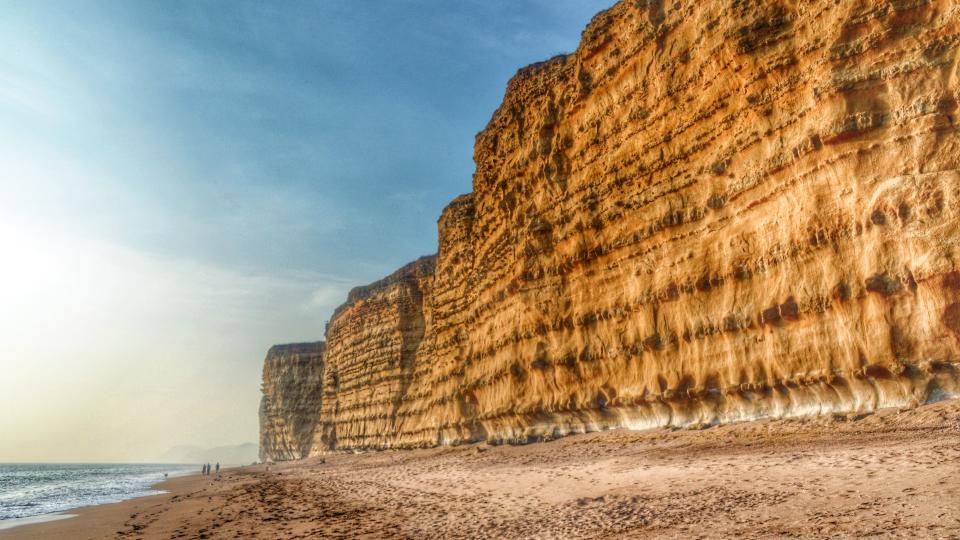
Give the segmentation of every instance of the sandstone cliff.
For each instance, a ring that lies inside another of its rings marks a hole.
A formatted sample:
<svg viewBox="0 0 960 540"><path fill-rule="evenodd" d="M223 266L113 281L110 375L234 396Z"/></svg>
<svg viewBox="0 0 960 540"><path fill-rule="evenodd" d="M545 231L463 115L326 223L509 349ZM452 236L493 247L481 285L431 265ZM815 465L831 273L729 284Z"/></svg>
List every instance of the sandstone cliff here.
<svg viewBox="0 0 960 540"><path fill-rule="evenodd" d="M306 458L312 447L321 405L325 342L275 345L268 352L264 363L260 415L260 459L279 461Z"/></svg>
<svg viewBox="0 0 960 540"><path fill-rule="evenodd" d="M752 418L906 406L957 394L960 370L960 140L956 115L960 89L960 6L950 0L870 1L681 1L670 4L649 0L621 2L591 21L576 52L525 68L510 81L502 104L476 140L473 192L455 199L439 218L439 252L352 294L330 322L320 415L311 453L340 449L424 446L472 440L520 441L617 426L691 425Z"/></svg>

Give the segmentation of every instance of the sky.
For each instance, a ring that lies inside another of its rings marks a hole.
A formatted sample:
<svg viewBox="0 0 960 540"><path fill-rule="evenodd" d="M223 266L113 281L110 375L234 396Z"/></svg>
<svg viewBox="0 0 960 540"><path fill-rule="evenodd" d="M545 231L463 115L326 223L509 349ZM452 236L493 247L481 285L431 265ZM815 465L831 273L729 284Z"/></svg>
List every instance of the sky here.
<svg viewBox="0 0 960 540"><path fill-rule="evenodd" d="M377 280L407 262L436 250L436 220L449 199L471 190L473 141L501 100L508 79L524 65L575 49L587 21L614 0L442 0L186 1L0 0L0 457L0 462L70 462L151 461L174 445L217 446L257 441L262 360L270 344L322 340L324 323L351 287Z"/></svg>

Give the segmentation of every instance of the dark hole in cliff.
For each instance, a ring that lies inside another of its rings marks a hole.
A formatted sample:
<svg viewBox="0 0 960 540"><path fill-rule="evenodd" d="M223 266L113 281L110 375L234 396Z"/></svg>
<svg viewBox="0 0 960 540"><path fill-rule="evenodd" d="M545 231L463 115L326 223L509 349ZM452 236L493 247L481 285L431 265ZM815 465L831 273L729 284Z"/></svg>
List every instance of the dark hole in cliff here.
<svg viewBox="0 0 960 540"><path fill-rule="evenodd" d="M911 212L911 208L905 203L901 203L898 207L898 215L900 219L905 221L910 218Z"/></svg>
<svg viewBox="0 0 960 540"><path fill-rule="evenodd" d="M918 285L912 272L908 269L906 272L906 279L908 288L913 292L917 292Z"/></svg>
<svg viewBox="0 0 960 540"><path fill-rule="evenodd" d="M729 161L725 159L721 159L713 163L710 168L712 172L716 175L722 175L726 171L729 164Z"/></svg>
<svg viewBox="0 0 960 540"><path fill-rule="evenodd" d="M689 375L683 375L679 381L676 387L672 392L668 390L666 397L669 399L672 398L681 398L693 397L695 388L694 379Z"/></svg>
<svg viewBox="0 0 960 540"><path fill-rule="evenodd" d="M549 366L549 362L542 358L538 358L531 363L531 367L535 369L544 369Z"/></svg>
<svg viewBox="0 0 960 540"><path fill-rule="evenodd" d="M957 368L951 362L947 361L931 361L929 364L929 371L932 373L951 373L957 370Z"/></svg>
<svg viewBox="0 0 960 540"><path fill-rule="evenodd" d="M591 76L582 66L578 74L578 80L580 84L580 91L581 95L586 95L590 93L592 86L593 81Z"/></svg>
<svg viewBox="0 0 960 540"><path fill-rule="evenodd" d="M717 396L721 394L721 379L718 374L713 373L706 376L703 383L703 396Z"/></svg>
<svg viewBox="0 0 960 540"><path fill-rule="evenodd" d="M713 194L708 198L707 203L707 207L714 210L722 208L726 204L726 199L723 195Z"/></svg>
<svg viewBox="0 0 960 540"><path fill-rule="evenodd" d="M760 320L761 324L777 325L781 320L781 318L779 306L773 306L762 311L760 315Z"/></svg>
<svg viewBox="0 0 960 540"><path fill-rule="evenodd" d="M534 357L535 360L547 360L547 345L545 342L541 341L537 343L535 352Z"/></svg>
<svg viewBox="0 0 960 540"><path fill-rule="evenodd" d="M647 350L654 351L658 351L662 349L663 343L661 336L657 332L648 337L644 341L644 345Z"/></svg>
<svg viewBox="0 0 960 540"><path fill-rule="evenodd" d="M889 369L884 366L873 364L874 365L869 365L864 368L864 374L868 377L879 379L889 379L893 376Z"/></svg>
<svg viewBox="0 0 960 540"><path fill-rule="evenodd" d="M885 215L878 209L873 212L871 216L871 222L877 225L885 225L886 221Z"/></svg>
<svg viewBox="0 0 960 540"><path fill-rule="evenodd" d="M800 314L799 307L794 298L790 295L784 303L780 305L780 314L782 318L786 320L795 321L800 318Z"/></svg>
<svg viewBox="0 0 960 540"><path fill-rule="evenodd" d="M526 373L524 369L517 363L513 363L510 368L510 374L516 378L522 378Z"/></svg>
<svg viewBox="0 0 960 540"><path fill-rule="evenodd" d="M695 285L698 291L702 292L706 292L711 289L710 278L708 275L703 275L697 280Z"/></svg>
<svg viewBox="0 0 960 540"><path fill-rule="evenodd" d="M849 385L849 381L841 375L833 375L829 381L830 386L842 387L846 387Z"/></svg>
<svg viewBox="0 0 960 540"><path fill-rule="evenodd" d="M723 321L723 327L724 331L729 332L735 331L739 329L739 323L737 315L730 314L725 317Z"/></svg>
<svg viewBox="0 0 960 540"><path fill-rule="evenodd" d="M606 409L608 402L607 397L601 393L596 396L595 401L599 409L604 410Z"/></svg>
<svg viewBox="0 0 960 540"><path fill-rule="evenodd" d="M884 296L888 296L900 290L901 286L900 281L885 274L877 274L866 279L865 285L867 291L880 294Z"/></svg>
<svg viewBox="0 0 960 540"><path fill-rule="evenodd" d="M734 278L739 281L748 280L751 276L751 272L749 268L746 264L738 264L734 270Z"/></svg>
<svg viewBox="0 0 960 540"><path fill-rule="evenodd" d="M670 283L664 291L663 296L664 301L669 301L676 300L679 296L679 289L676 283Z"/></svg>
<svg viewBox="0 0 960 540"><path fill-rule="evenodd" d="M851 297L851 290L849 285L845 282L842 281L833 288L832 293L832 297L837 300L842 301L848 301Z"/></svg>

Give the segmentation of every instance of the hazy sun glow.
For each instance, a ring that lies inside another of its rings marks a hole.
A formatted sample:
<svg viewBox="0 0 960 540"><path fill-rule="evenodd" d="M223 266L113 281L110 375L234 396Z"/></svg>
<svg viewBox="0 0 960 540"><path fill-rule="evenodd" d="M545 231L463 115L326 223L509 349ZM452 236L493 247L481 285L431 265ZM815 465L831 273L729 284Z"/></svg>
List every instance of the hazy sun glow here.
<svg viewBox="0 0 960 540"><path fill-rule="evenodd" d="M6 460L58 460L69 454L92 460L101 455L104 439L118 445L111 452L120 459L144 459L158 455L174 441L212 446L238 438L234 433L256 433L256 410L251 406L246 414L237 414L236 403L254 405L259 383L257 362L229 361L251 355L247 350L263 349L263 335L271 331L279 335L298 327L304 334L322 325L321 315L330 305L312 302L319 276L266 277L234 274L219 269L139 253L88 239L1 224L0 245L8 259L0 269L0 298L5 299L0 315L0 358L4 358L4 376L0 381L0 408L17 413L0 415L0 432L6 433ZM271 318L285 302L296 308L285 317Z"/></svg>

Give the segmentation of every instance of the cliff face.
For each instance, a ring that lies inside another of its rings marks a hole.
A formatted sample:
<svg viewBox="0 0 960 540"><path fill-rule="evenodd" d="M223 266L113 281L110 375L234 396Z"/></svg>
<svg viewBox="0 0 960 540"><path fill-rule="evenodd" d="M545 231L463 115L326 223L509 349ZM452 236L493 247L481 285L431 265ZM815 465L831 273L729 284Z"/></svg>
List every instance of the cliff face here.
<svg viewBox="0 0 960 540"><path fill-rule="evenodd" d="M621 2L589 23L577 52L523 69L510 82L502 105L476 140L474 192L456 199L439 219L440 252L352 295L330 322L321 420L312 451L432 445L470 440L527 440L615 426L685 425L761 417L906 406L958 393L960 350L960 142L958 131L960 8L952 1L682 1L671 4L650 0Z"/></svg>
<svg viewBox="0 0 960 540"><path fill-rule="evenodd" d="M268 352L264 364L262 390L263 395L260 407L260 459L279 461L299 459L307 456L312 448L321 406L325 342L275 345Z"/></svg>
<svg viewBox="0 0 960 540"><path fill-rule="evenodd" d="M435 257L425 257L408 265L386 278L368 286L353 289L349 294L348 301L336 311L327 328L328 347L326 357L328 368L323 376L324 400L320 411L321 425L314 448L314 452L335 448L359 448L385 445L384 434L393 432L398 421L399 406L407 395L411 383L416 377L414 362L425 333L424 297L430 297L430 279L433 274Z"/></svg>

